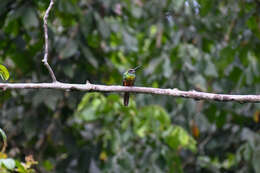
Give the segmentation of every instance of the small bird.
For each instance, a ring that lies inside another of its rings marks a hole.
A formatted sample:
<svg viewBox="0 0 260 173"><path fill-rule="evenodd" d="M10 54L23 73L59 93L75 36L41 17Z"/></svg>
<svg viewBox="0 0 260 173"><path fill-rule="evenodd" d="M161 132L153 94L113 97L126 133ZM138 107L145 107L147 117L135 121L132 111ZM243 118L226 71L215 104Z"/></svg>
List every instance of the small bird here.
<svg viewBox="0 0 260 173"><path fill-rule="evenodd" d="M132 69L130 69L123 74L123 86L133 86L135 81L136 77L135 73L137 69L141 67L142 66L137 66L136 68ZM124 105L127 106L128 106L129 100L129 92L125 92L124 95Z"/></svg>

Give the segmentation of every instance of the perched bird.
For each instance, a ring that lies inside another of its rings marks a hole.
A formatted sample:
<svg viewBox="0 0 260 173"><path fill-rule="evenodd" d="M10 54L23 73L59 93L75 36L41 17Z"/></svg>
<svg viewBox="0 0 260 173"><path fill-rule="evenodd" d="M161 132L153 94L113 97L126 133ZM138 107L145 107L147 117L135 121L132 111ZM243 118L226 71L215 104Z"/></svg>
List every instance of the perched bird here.
<svg viewBox="0 0 260 173"><path fill-rule="evenodd" d="M132 69L130 69L123 74L123 86L133 86L135 81L136 77L135 73L137 69L141 67L142 66L137 66L136 68ZM129 92L125 92L124 95L124 105L127 106L128 106L129 100Z"/></svg>

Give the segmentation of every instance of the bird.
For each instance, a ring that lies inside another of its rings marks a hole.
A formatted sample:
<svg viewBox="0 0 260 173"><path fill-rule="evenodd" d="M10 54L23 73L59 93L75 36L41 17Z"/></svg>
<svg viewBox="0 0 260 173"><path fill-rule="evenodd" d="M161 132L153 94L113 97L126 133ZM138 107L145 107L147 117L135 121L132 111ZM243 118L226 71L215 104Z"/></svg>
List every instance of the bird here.
<svg viewBox="0 0 260 173"><path fill-rule="evenodd" d="M138 69L142 66L138 66L132 69L127 70L123 75L123 86L134 86L134 84L136 77L135 73L137 69ZM124 95L123 99L124 105L124 106L128 106L129 100L129 92L125 92Z"/></svg>

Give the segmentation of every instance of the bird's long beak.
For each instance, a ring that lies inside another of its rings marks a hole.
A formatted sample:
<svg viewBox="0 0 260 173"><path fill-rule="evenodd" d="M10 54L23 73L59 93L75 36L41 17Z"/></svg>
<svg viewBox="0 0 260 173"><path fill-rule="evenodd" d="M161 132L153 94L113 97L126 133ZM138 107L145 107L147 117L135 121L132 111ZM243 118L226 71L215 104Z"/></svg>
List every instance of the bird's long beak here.
<svg viewBox="0 0 260 173"><path fill-rule="evenodd" d="M135 71L141 67L141 65L138 66L134 68Z"/></svg>

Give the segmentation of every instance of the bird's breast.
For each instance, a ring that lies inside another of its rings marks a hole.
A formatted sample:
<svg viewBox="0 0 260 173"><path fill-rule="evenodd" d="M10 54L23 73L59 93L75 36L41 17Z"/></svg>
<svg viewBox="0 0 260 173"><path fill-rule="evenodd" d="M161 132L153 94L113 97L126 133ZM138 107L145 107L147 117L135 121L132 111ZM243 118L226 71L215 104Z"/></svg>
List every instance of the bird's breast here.
<svg viewBox="0 0 260 173"><path fill-rule="evenodd" d="M126 79L123 81L123 85L126 86L133 86L135 81L135 78L130 78L132 79Z"/></svg>

